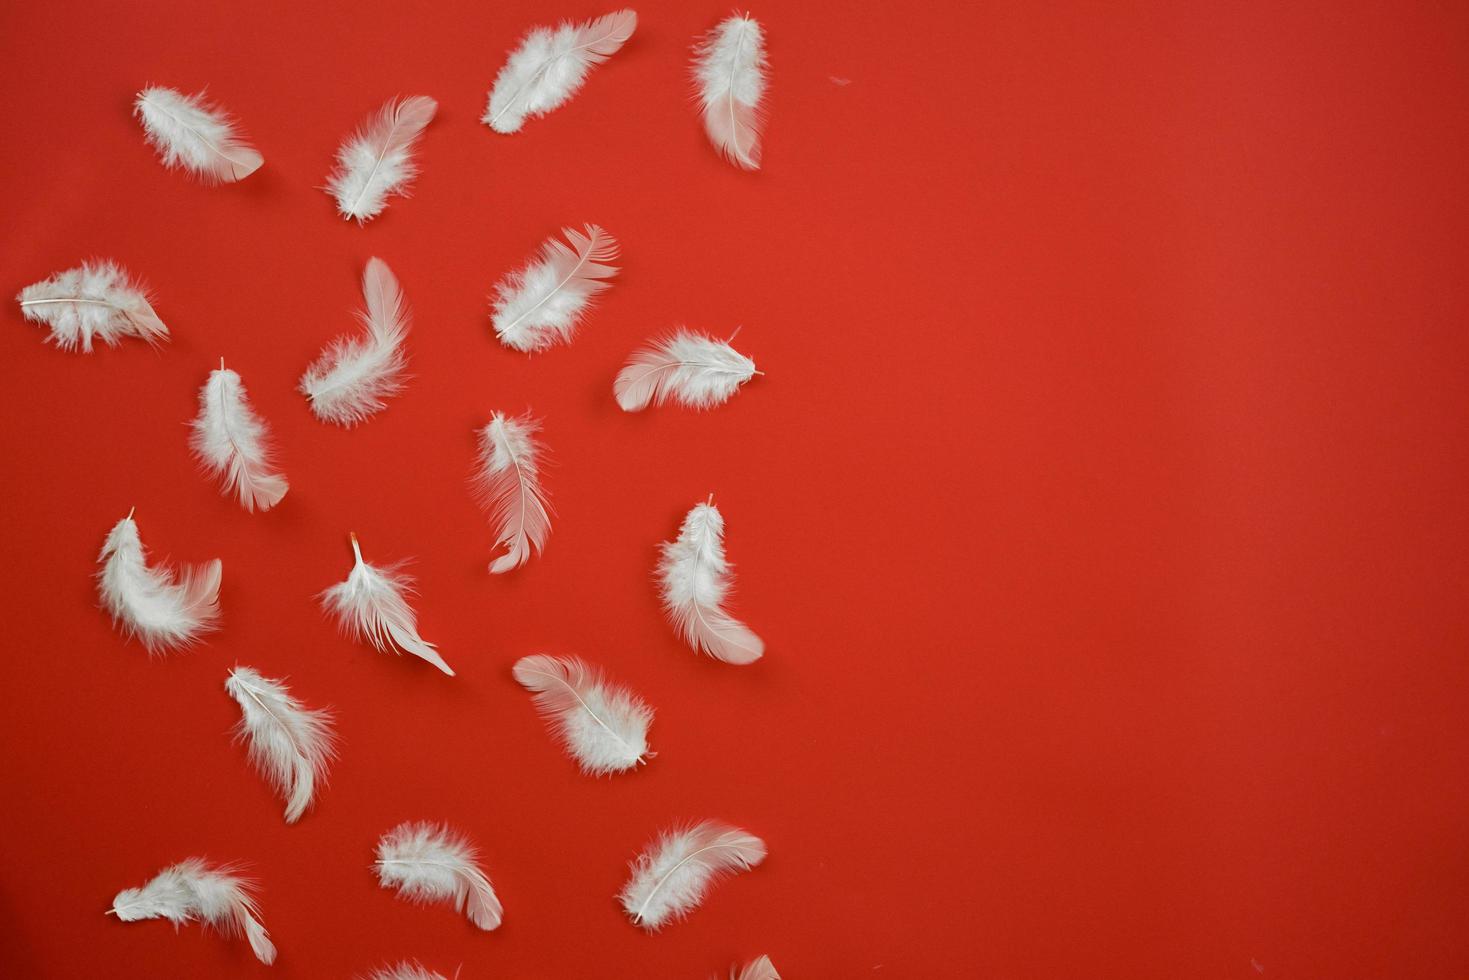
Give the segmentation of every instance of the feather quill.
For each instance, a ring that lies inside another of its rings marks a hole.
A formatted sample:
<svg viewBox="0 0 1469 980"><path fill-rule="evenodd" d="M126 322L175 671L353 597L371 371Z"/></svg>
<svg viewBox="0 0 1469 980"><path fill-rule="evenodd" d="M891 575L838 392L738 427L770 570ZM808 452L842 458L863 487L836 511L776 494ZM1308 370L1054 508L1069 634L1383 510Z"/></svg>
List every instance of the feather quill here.
<svg viewBox="0 0 1469 980"><path fill-rule="evenodd" d="M579 25L565 21L555 28L537 27L529 31L498 74L481 121L500 133L513 133L519 130L526 119L542 116L564 104L578 91L591 69L615 53L635 32L638 17L634 11L625 9Z"/></svg>
<svg viewBox="0 0 1469 980"><path fill-rule="evenodd" d="M498 536L497 544L506 551L489 565L489 572L500 575L529 561L533 548L537 554L543 552L550 529L550 516L545 492L540 483L539 462L544 448L537 436L541 424L527 413L516 420L496 411L491 420L479 433L480 446L473 485L482 506L489 514Z"/></svg>
<svg viewBox="0 0 1469 980"><path fill-rule="evenodd" d="M544 243L539 256L497 282L492 318L496 334L505 346L525 352L540 351L558 342L568 343L593 298L609 287L619 269L609 264L619 257L618 241L598 226L587 224L585 235L568 227L562 230L571 247L552 237Z"/></svg>
<svg viewBox="0 0 1469 980"><path fill-rule="evenodd" d="M429 969L416 962L403 961L397 964L378 968L371 971L363 980L449 980L444 975Z"/></svg>
<svg viewBox="0 0 1469 980"><path fill-rule="evenodd" d="M761 158L761 134L764 124L763 98L767 82L763 30L760 23L747 15L736 14L723 21L696 44L693 71L702 106L705 129L710 142L729 161L742 169L759 170Z"/></svg>
<svg viewBox="0 0 1469 980"><path fill-rule="evenodd" d="M647 746L647 733L654 711L629 689L607 682L599 670L578 659L533 655L518 660L511 670L515 679L535 695L534 704L585 774L598 776L632 769L652 755Z"/></svg>
<svg viewBox="0 0 1469 980"><path fill-rule="evenodd" d="M224 493L235 495L245 511L268 510L279 502L289 490L285 475L272 471L272 456L268 441L268 428L251 407L240 377L235 371L225 368L222 358L220 368L213 370L199 392L200 411L193 423L190 444L195 455L208 472L219 479Z"/></svg>
<svg viewBox="0 0 1469 980"><path fill-rule="evenodd" d="M379 215L387 207L387 200L391 195L406 196L419 171L414 155L417 141L436 113L437 101L425 96L414 96L402 100L392 99L357 129L339 148L335 170L329 175L327 190L337 201L339 212L344 219L355 219L361 224Z"/></svg>
<svg viewBox="0 0 1469 980"><path fill-rule="evenodd" d="M162 871L142 887L125 889L116 895L111 912L124 922L165 917L176 926L199 921L231 938L242 935L248 940L256 957L263 963L272 964L277 952L261 922L251 882L237 875L235 868L227 866L212 867L200 858L190 858Z"/></svg>
<svg viewBox="0 0 1469 980"><path fill-rule="evenodd" d="M94 338L114 347L124 337L137 337L154 346L169 337L168 330L153 310L145 288L113 261L85 261L79 266L59 273L24 288L17 297L23 315L28 321L47 324L51 328L47 338L62 350L92 352Z"/></svg>
<svg viewBox="0 0 1469 980"><path fill-rule="evenodd" d="M686 516L677 539L663 544L658 570L664 607L671 621L689 645L725 662L742 665L752 663L763 655L764 643L755 633L724 610L723 603L733 578L723 548L724 521L718 509L710 502L695 506Z"/></svg>
<svg viewBox="0 0 1469 980"><path fill-rule="evenodd" d="M410 325L410 314L397 279L382 259L369 258L361 281L366 310L358 314L366 333L354 338L338 337L308 368L299 383L299 390L308 397L313 412L319 420L349 427L384 409L388 398L402 390L406 360L403 343Z"/></svg>
<svg viewBox="0 0 1469 980"><path fill-rule="evenodd" d="M219 614L218 597L223 565L217 558L199 566L182 566L176 573L165 567L149 567L132 511L109 532L99 557L102 567L98 574L99 594L114 623L126 636L138 638L150 653L189 646L203 634L216 629Z"/></svg>
<svg viewBox="0 0 1469 980"><path fill-rule="evenodd" d="M657 341L633 354L614 381L614 393L619 406L626 412L639 412L650 404L661 405L671 399L691 408L704 409L724 403L757 373L754 361L737 351L728 343L680 328L671 336Z"/></svg>
<svg viewBox="0 0 1469 980"><path fill-rule="evenodd" d="M378 843L376 869L382 887L396 889L400 897L423 904L449 902L457 912L462 912L479 928L486 931L496 929L502 921L502 907L487 876L477 865L477 850L464 838L446 827L425 822L406 822L385 833Z"/></svg>
<svg viewBox="0 0 1469 980"><path fill-rule="evenodd" d="M251 668L236 666L225 682L226 690L241 707L242 717L236 729L237 738L248 743L249 757L256 768L271 781L286 802L285 817L287 824L296 822L312 802L316 787L324 781L329 764L336 754L336 738L331 711L308 708L292 696L283 682L265 677Z"/></svg>
<svg viewBox="0 0 1469 980"><path fill-rule="evenodd" d="M355 533L350 536L355 562L348 578L321 593L324 608L337 618L340 628L359 641L365 641L381 652L409 653L435 666L449 676L454 676L454 672L438 653L434 644L424 641L418 634L415 614L404 597L412 592L412 579L400 571L400 565L380 567L364 562Z"/></svg>
<svg viewBox="0 0 1469 980"><path fill-rule="evenodd" d="M709 888L723 878L759 865L768 852L763 840L740 829L715 821L704 821L692 826L675 828L662 834L639 855L631 866L631 875L620 896L623 907L634 923L650 931L655 931L669 922L682 919L701 904Z"/></svg>
<svg viewBox="0 0 1469 980"><path fill-rule="evenodd" d="M144 129L148 142L156 148L166 168L182 167L206 183L235 182L247 177L262 165L264 157L238 134L234 123L227 113L205 101L203 92L190 96L166 87L151 87L138 92L134 110Z"/></svg>
<svg viewBox="0 0 1469 980"><path fill-rule="evenodd" d="M731 973L731 980L781 980L780 976L774 967L769 955L762 955L745 966L736 973L732 968Z"/></svg>

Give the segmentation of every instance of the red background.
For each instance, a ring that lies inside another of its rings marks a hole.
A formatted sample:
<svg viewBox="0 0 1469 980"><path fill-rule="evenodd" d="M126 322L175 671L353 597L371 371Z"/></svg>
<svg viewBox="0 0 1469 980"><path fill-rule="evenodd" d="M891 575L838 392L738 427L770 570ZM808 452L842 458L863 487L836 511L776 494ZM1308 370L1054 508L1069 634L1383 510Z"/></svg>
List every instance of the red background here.
<svg viewBox="0 0 1469 980"><path fill-rule="evenodd" d="M765 171L747 176L712 155L688 100L687 44L728 11L721 4L639 3L639 33L567 106L505 138L476 122L503 55L529 24L604 10L533 3L89 4L9 3L0 22L9 87L0 283L9 293L90 256L114 257L149 281L173 342L68 356L8 306L0 336L6 616L0 944L8 976L265 975L242 942L103 917L114 893L191 854L250 863L284 977L341 977L402 956L469 977L703 977L763 951L789 976L1451 977L1469 973L1466 808L1465 230L1468 14L1456 3L1241 3L762 5L773 69ZM99 612L90 577L105 531L133 505L155 556L224 560L223 630L194 652L151 660ZM527 359L493 342L486 298L495 280L562 224L599 221L624 242L624 273L572 346ZM588 780L553 745L508 666L535 651L589 656L656 705L653 764L629 777ZM352 327L362 264L387 259L413 304L412 387L354 432L318 424L293 385L323 343ZM237 715L221 684L235 662L290 679L302 698L337 708L345 748L318 807L295 827L227 734ZM663 622L650 575L658 544L713 490L741 577L734 607L769 643L760 665L735 669L691 655ZM496 408L544 415L556 517L547 555L503 578L485 574L492 538L466 488L475 428ZM769 840L768 864L718 888L688 922L645 936L613 904L630 856L670 821L708 816L739 823ZM185 447L197 387L224 354L273 428L292 491L276 512L246 515L199 474ZM369 870L375 838L400 820L446 819L478 840L508 916L495 934L380 891ZM618 411L609 386L628 351L680 321L737 339L767 373L712 413ZM389 95L439 98L414 195L365 228L339 220L321 186L339 140ZM348 572L350 528L375 560L416 557L421 625L460 677L356 647L324 620L312 596ZM243 184L209 189L162 168L129 115L131 93L148 83L211 89L266 157Z"/></svg>

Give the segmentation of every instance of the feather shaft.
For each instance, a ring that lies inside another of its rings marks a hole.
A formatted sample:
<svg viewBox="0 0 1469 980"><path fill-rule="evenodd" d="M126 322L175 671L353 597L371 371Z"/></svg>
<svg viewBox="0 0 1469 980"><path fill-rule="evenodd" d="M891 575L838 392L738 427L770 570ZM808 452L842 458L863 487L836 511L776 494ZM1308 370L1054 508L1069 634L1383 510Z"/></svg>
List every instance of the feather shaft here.
<svg viewBox="0 0 1469 980"><path fill-rule="evenodd" d="M378 843L376 869L381 886L396 890L399 897L422 904L448 902L458 912L463 912L478 928L488 931L499 927L503 917L503 908L488 877L477 864L478 852L468 840L445 826L424 822L406 822L385 833Z"/></svg>
<svg viewBox="0 0 1469 980"><path fill-rule="evenodd" d="M288 824L296 822L312 802L317 786L324 780L328 766L336 753L332 717L330 711L309 709L293 697L282 681L267 678L250 668L237 666L230 672L225 688L242 708L242 717L236 729L237 738L248 743L251 761L274 785L286 801L285 819Z"/></svg>
<svg viewBox="0 0 1469 980"><path fill-rule="evenodd" d="M306 370L297 388L308 397L313 412L319 420L350 427L385 409L387 400L403 388L407 358L403 345L412 319L398 281L384 261L371 257L364 270L362 284L365 310L357 314L365 329L363 334L354 338L337 337Z"/></svg>
<svg viewBox="0 0 1469 980"><path fill-rule="evenodd" d="M320 594L324 609L336 618L341 629L359 641L365 641L380 652L408 653L433 665L449 676L454 676L454 672L437 651L435 645L422 639L417 630L415 613L405 598L412 593L412 579L400 571L401 565L378 567L364 561L357 538L354 532L350 537L354 556L354 565L347 579Z"/></svg>
<svg viewBox="0 0 1469 980"><path fill-rule="evenodd" d="M633 769L653 754L647 748L647 733L654 711L628 689L606 682L600 671L575 657L561 658L534 654L517 661L511 672L516 680L533 693L536 708L586 775L600 775Z"/></svg>
<svg viewBox="0 0 1469 980"><path fill-rule="evenodd" d="M220 480L222 491L227 495L233 495L247 512L268 510L280 502L290 488L284 474L274 471L267 425L252 409L240 377L235 371L225 368L222 359L220 368L213 370L199 392L200 410L193 423L190 444L195 456L208 472Z"/></svg>
<svg viewBox="0 0 1469 980"><path fill-rule="evenodd" d="M50 326L47 342L54 342L61 350L92 352L94 339L115 347L124 337L136 337L153 346L169 338L169 331L153 310L145 288L115 262L92 260L26 287L16 296L25 319Z"/></svg>
<svg viewBox="0 0 1469 980"><path fill-rule="evenodd" d="M723 547L724 520L718 509L710 502L695 506L686 516L677 539L663 544L658 568L665 611L683 638L692 648L729 663L741 665L752 663L763 655L764 643L753 631L725 611L723 604L732 583L732 574Z"/></svg>
<svg viewBox="0 0 1469 980"><path fill-rule="evenodd" d="M490 573L499 574L512 570L528 561L532 552L542 553L550 531L550 512L546 493L540 484L540 458L544 450L537 436L541 423L527 414L514 419L495 411L491 421L480 432L480 446L473 486L482 508L489 514L497 534L497 544L506 551L489 565Z"/></svg>
<svg viewBox="0 0 1469 980"><path fill-rule="evenodd" d="M262 165L263 157L239 135L231 118L220 109L205 102L203 92L190 96L165 87L150 87L138 93L134 107L135 114L142 123L148 142L154 146L167 169L181 167L206 183L234 182L247 177Z"/></svg>
<svg viewBox="0 0 1469 980"><path fill-rule="evenodd" d="M635 33L637 14L630 10L621 10L579 25L565 21L555 28L536 27L527 32L519 46L511 52L495 80L481 121L497 132L514 133L522 127L526 119L542 116L564 104L580 89L591 69L615 53Z"/></svg>
<svg viewBox="0 0 1469 980"><path fill-rule="evenodd" d="M701 39L695 47L694 74L702 105L706 133L712 145L729 161L742 169L759 170L761 160L761 133L764 123L763 97L766 90L764 36L761 24L747 15L736 14L723 21Z"/></svg>
<svg viewBox="0 0 1469 980"><path fill-rule="evenodd" d="M630 877L620 896L624 909L635 924L653 932L668 923L685 917L701 904L710 887L723 878L759 865L768 852L763 840L740 829L715 821L704 821L689 827L672 829L662 834L632 862Z"/></svg>

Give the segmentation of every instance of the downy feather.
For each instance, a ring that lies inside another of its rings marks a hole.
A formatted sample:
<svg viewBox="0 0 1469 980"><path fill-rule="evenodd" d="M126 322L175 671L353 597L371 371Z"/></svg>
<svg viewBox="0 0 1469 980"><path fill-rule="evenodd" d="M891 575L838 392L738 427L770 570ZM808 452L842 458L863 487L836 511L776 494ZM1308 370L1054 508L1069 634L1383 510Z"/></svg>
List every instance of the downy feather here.
<svg viewBox="0 0 1469 980"><path fill-rule="evenodd" d="M124 337L137 337L154 346L169 337L167 328L153 310L145 288L113 261L85 261L79 266L59 273L24 288L17 297L23 316L30 321L47 324L51 329L47 338L62 350L92 352L94 338L114 347Z"/></svg>
<svg viewBox="0 0 1469 980"><path fill-rule="evenodd" d="M236 666L225 682L226 690L242 708L242 717L236 728L237 738L248 743L249 757L257 769L271 782L286 801L285 821L294 824L311 804L317 787L324 782L328 765L336 754L336 739L331 711L308 708L292 696L283 682L263 676L251 668Z"/></svg>
<svg viewBox="0 0 1469 980"><path fill-rule="evenodd" d="M401 898L424 904L447 902L482 930L493 930L501 924L503 909L488 877L477 865L477 851L467 840L444 826L425 822L405 822L386 833L378 842L376 869L381 885L396 890Z"/></svg>
<svg viewBox="0 0 1469 980"><path fill-rule="evenodd" d="M416 962L403 961L397 964L378 968L366 975L361 980L449 980L444 975L429 969Z"/></svg>
<svg viewBox="0 0 1469 980"><path fill-rule="evenodd" d="M732 968L730 974L731 980L781 980L780 976L774 967L769 955L762 955L756 959L752 961L737 972Z"/></svg>
<svg viewBox="0 0 1469 980"><path fill-rule="evenodd" d="M116 627L129 637L137 637L151 654L188 645L216 627L219 615L218 594L223 569L218 558L197 566L183 566L176 572L164 566L150 567L131 512L111 529L99 556L102 567L97 576L99 594Z"/></svg>
<svg viewBox="0 0 1469 980"><path fill-rule="evenodd" d="M560 658L544 655L531 655L518 660L511 670L515 679L534 694L536 708L585 774L597 776L632 769L652 755L647 746L647 733L654 711L628 688L606 682L600 670L574 657Z"/></svg>
<svg viewBox="0 0 1469 980"><path fill-rule="evenodd" d="M355 533L350 536L355 562L348 578L320 594L324 608L337 618L340 628L358 641L365 641L381 652L408 653L432 664L450 677L455 673L438 653L434 644L424 641L417 632L415 614L404 597L413 593L412 579L400 571L400 565L380 567L364 562Z"/></svg>
<svg viewBox="0 0 1469 980"><path fill-rule="evenodd" d="M299 390L308 397L313 412L319 420L349 427L386 408L385 400L402 390L406 360L403 343L411 321L408 308L396 277L381 259L369 258L361 281L366 310L358 313L366 333L357 337L337 337L308 368L299 383Z"/></svg>
<svg viewBox="0 0 1469 980"><path fill-rule="evenodd" d="M616 52L633 34L637 24L635 11L625 9L579 25L565 21L555 28L537 27L529 31L497 75L482 121L500 134L519 131L526 119L545 115L568 101L581 86L590 70Z"/></svg>
<svg viewBox="0 0 1469 980"><path fill-rule="evenodd" d="M703 409L719 405L728 400L757 373L754 361L735 350L729 343L679 328L675 333L634 353L614 381L614 391L618 404L624 411L637 412L651 404L660 405L671 399L691 408Z"/></svg>
<svg viewBox="0 0 1469 980"><path fill-rule="evenodd" d="M414 155L417 141L436 113L437 101L425 96L414 96L390 100L343 142L337 153L336 167L329 176L327 190L335 199L343 219L355 219L361 224L377 216L386 208L389 195L406 196L419 171Z"/></svg>
<svg viewBox="0 0 1469 980"><path fill-rule="evenodd" d="M491 420L479 433L480 447L472 484L482 507L489 514L497 536L497 545L507 550L490 564L489 571L495 574L507 572L529 561L532 550L542 553L550 530L550 515L545 492L540 483L539 465L543 447L536 435L541 424L527 413L516 420L496 411Z"/></svg>
<svg viewBox="0 0 1469 980"><path fill-rule="evenodd" d="M694 75L702 107L705 129L710 142L729 161L746 170L759 170L761 157L761 131L764 125L764 108L761 104L767 83L763 29L757 21L747 15L736 14L723 21L699 41L695 48Z"/></svg>
<svg viewBox="0 0 1469 980"><path fill-rule="evenodd" d="M722 607L733 578L723 548L724 521L719 511L711 502L695 506L685 518L676 541L663 543L658 570L664 607L671 621L689 645L720 660L734 664L748 664L762 657L764 642L747 627L726 612Z"/></svg>
<svg viewBox="0 0 1469 980"><path fill-rule="evenodd" d="M243 935L249 942L256 957L265 964L272 964L277 952L259 918L259 911L253 896L253 884L235 873L236 869L229 866L211 867L201 858L190 858L162 871L142 887L125 889L116 895L111 912L124 922L164 917L176 926L199 921L232 938Z"/></svg>
<svg viewBox="0 0 1469 980"><path fill-rule="evenodd" d="M634 923L654 932L668 922L682 919L700 905L710 887L721 879L757 866L764 860L768 849L761 839L742 830L716 821L704 821L691 827L675 828L662 834L639 855L631 866L631 876L620 895L623 907Z"/></svg>
<svg viewBox="0 0 1469 980"><path fill-rule="evenodd" d="M235 371L225 368L222 359L220 368L213 370L199 393L200 410L192 425L191 449L209 473L220 479L223 493L236 496L245 511L268 510L287 494L288 483L284 475L273 471L267 426L252 409L239 375Z"/></svg>
<svg viewBox="0 0 1469 980"><path fill-rule="evenodd" d="M587 224L585 235L570 228L562 229L571 247L553 237L544 242L539 256L521 269L506 275L496 285L492 319L498 338L508 347L525 352L540 351L558 342L568 343L591 300L611 285L609 281L619 270L610 264L619 257L618 241L598 226Z"/></svg>
<svg viewBox="0 0 1469 980"><path fill-rule="evenodd" d="M182 167L206 183L234 182L247 177L262 165L264 157L237 133L234 122L226 112L205 101L203 92L190 96L166 87L149 87L137 94L134 110L144 129L148 142L155 147L167 168Z"/></svg>

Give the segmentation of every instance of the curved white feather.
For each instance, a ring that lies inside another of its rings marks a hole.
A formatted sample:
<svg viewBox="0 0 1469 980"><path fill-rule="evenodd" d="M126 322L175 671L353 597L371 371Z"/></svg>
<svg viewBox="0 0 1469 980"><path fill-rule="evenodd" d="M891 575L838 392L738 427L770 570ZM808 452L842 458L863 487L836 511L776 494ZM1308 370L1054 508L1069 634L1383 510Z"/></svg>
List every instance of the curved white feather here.
<svg viewBox="0 0 1469 980"><path fill-rule="evenodd" d="M237 738L247 742L250 759L257 769L269 779L286 801L285 821L293 824L311 804L317 786L324 781L329 764L336 754L336 740L331 711L308 708L292 696L283 682L263 676L251 668L236 666L225 682L226 690L241 707L242 717L236 728Z"/></svg>
<svg viewBox="0 0 1469 980"><path fill-rule="evenodd" d="M99 594L114 623L126 636L138 638L150 653L187 646L216 627L219 615L218 596L223 567L218 558L198 566L183 566L175 573L165 567L149 567L132 512L111 529L98 558L102 565L97 577Z"/></svg>
<svg viewBox="0 0 1469 980"><path fill-rule="evenodd" d="M228 937L245 936L260 962L271 965L277 952L259 918L259 911L253 895L253 884L235 873L236 869L229 866L211 867L201 858L189 858L162 871L142 887L125 889L116 895L111 912L124 922L155 918L166 918L177 926L197 921L213 927Z"/></svg>
<svg viewBox="0 0 1469 980"><path fill-rule="evenodd" d="M199 393L200 411L192 424L191 449L210 474L220 479L223 492L227 495L234 494L245 511L267 510L276 505L289 490L285 475L274 471L266 424L251 408L246 391L237 372L224 367L221 358L221 367L212 371Z"/></svg>
<svg viewBox="0 0 1469 980"><path fill-rule="evenodd" d="M757 635L723 609L724 600L731 584L732 576L723 548L723 517L711 502L695 506L686 516L676 541L663 543L658 570L664 607L671 621L689 645L725 662L742 665L752 663L763 655L764 643Z"/></svg>
<svg viewBox="0 0 1469 980"><path fill-rule="evenodd" d="M455 673L438 653L434 644L424 641L418 634L415 614L404 597L412 592L412 579L398 571L399 566L380 567L364 562L356 536L352 533L351 538L355 561L353 569L346 580L324 591L321 595L324 608L337 618L340 628L358 641L365 641L381 652L406 652L428 662L451 677Z"/></svg>
<svg viewBox="0 0 1469 980"><path fill-rule="evenodd" d="M682 919L699 906L711 886L721 879L759 865L768 851L763 840L740 829L715 821L704 821L690 827L674 828L662 834L639 855L631 866L631 875L620 895L621 904L634 923L653 932L670 921Z"/></svg>
<svg viewBox="0 0 1469 980"><path fill-rule="evenodd" d="M415 144L436 113L437 101L425 96L413 96L402 100L392 99L357 129L339 148L335 168L328 178L327 190L336 200L342 217L364 223L384 211L390 195L406 196L419 171L414 155Z"/></svg>
<svg viewBox="0 0 1469 980"><path fill-rule="evenodd" d="M429 969L416 962L403 961L397 964L378 968L373 970L362 979L364 980L449 980L444 975Z"/></svg>
<svg viewBox="0 0 1469 980"><path fill-rule="evenodd" d="M761 134L764 124L763 96L767 85L763 29L757 21L747 15L736 14L723 21L696 44L693 71L701 102L706 133L711 143L729 161L746 170L759 170L761 157Z"/></svg>
<svg viewBox="0 0 1469 980"><path fill-rule="evenodd" d="M227 113L205 101L203 92L190 96L166 87L149 87L137 93L134 110L144 129L148 142L154 146L166 168L182 167L207 183L234 182L247 177L262 165L264 157L239 135L232 120Z"/></svg>
<svg viewBox="0 0 1469 980"><path fill-rule="evenodd" d="M51 329L46 339L63 350L91 352L94 338L115 347L123 337L137 337L154 346L169 337L168 330L153 310L145 288L113 261L85 261L79 266L59 273L24 288L17 296L23 316L29 321L47 324Z"/></svg>
<svg viewBox="0 0 1469 980"><path fill-rule="evenodd" d="M550 516L546 494L540 483L539 462L544 447L536 436L541 424L528 414L514 420L496 411L491 421L479 433L480 446L473 485L482 507L489 514L497 535L497 545L507 550L489 566L490 573L501 574L528 562L533 549L538 554L543 552L550 529Z"/></svg>
<svg viewBox="0 0 1469 980"><path fill-rule="evenodd" d="M358 314L366 333L355 338L337 337L300 378L298 389L308 397L313 412L319 420L349 427L386 408L386 399L402 390L406 365L404 342L410 323L410 314L400 286L385 262L375 257L369 259L363 274L362 286L366 310Z"/></svg>
<svg viewBox="0 0 1469 980"><path fill-rule="evenodd" d="M425 822L405 822L383 835L377 846L376 870L382 887L396 889L400 897L423 904L448 902L482 930L493 930L501 924L503 909L488 877L477 865L477 851L466 839L443 826Z"/></svg>
<svg viewBox="0 0 1469 980"><path fill-rule="evenodd" d="M519 270L506 275L497 283L492 320L498 337L507 347L526 352L538 352L558 342L569 343L584 312L588 309L593 298L609 287L609 281L619 270L610 264L619 257L619 245L615 239L598 226L587 224L585 235L567 227L562 230L571 247L552 237L543 244L540 255Z"/></svg>
<svg viewBox="0 0 1469 980"><path fill-rule="evenodd" d="M735 350L729 343L679 328L670 336L654 342L633 354L614 381L614 394L620 407L627 412L641 411L651 403L661 405L671 399L691 408L703 409L719 405L728 400L757 373L754 361Z"/></svg>
<svg viewBox="0 0 1469 980"><path fill-rule="evenodd" d="M731 980L781 980L780 976L774 967L769 955L762 955L737 971L731 970Z"/></svg>
<svg viewBox="0 0 1469 980"><path fill-rule="evenodd" d="M526 119L544 115L568 101L582 85L589 71L615 53L635 32L638 17L634 11L624 9L580 25L564 22L555 28L539 27L531 29L509 57L497 76L481 121L501 134L519 131Z"/></svg>
<svg viewBox="0 0 1469 980"><path fill-rule="evenodd" d="M648 750L647 735L654 711L629 689L605 681L600 670L575 657L559 658L546 655L531 655L518 660L512 669L513 678L536 695L533 703L586 775L601 775L633 769L653 754Z"/></svg>

